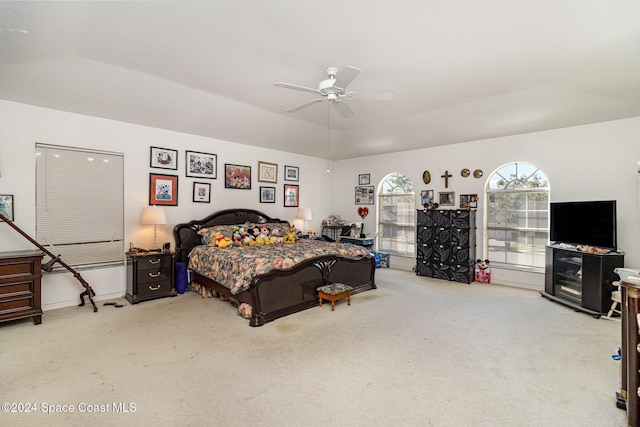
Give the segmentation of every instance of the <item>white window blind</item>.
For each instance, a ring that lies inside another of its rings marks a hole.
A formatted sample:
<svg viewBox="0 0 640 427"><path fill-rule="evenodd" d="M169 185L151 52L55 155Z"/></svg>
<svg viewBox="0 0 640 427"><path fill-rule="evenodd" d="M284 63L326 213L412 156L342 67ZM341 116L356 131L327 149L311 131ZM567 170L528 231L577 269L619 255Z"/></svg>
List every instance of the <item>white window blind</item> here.
<svg viewBox="0 0 640 427"><path fill-rule="evenodd" d="M116 153L40 144L36 144L36 240L54 255L60 254L63 261L76 268L87 268L122 263L124 248L123 194L124 190L123 157L122 153Z"/></svg>

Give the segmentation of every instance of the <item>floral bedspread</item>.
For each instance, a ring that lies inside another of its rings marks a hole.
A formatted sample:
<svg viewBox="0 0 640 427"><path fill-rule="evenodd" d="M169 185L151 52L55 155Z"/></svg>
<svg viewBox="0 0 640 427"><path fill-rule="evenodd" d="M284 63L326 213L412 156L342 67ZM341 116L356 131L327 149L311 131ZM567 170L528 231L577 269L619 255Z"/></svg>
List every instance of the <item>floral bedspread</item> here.
<svg viewBox="0 0 640 427"><path fill-rule="evenodd" d="M230 289L231 293L235 295L248 289L252 279L255 275L267 273L273 270L285 270L305 260L324 255L343 255L353 257L371 256L369 250L364 247L352 244L327 242L315 240L301 239L292 244L259 245L242 247L224 248L203 245L195 247L190 254L188 268L205 276Z"/></svg>

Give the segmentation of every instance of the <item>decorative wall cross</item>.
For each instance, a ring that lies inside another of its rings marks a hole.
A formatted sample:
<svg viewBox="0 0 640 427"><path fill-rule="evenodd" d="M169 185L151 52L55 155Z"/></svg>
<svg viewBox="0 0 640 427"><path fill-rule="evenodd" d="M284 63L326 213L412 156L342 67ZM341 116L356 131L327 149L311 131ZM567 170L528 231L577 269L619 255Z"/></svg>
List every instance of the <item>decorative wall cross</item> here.
<svg viewBox="0 0 640 427"><path fill-rule="evenodd" d="M448 188L448 179L453 176L449 174L448 175L448 170L444 171L446 172L440 176L445 179L445 188Z"/></svg>

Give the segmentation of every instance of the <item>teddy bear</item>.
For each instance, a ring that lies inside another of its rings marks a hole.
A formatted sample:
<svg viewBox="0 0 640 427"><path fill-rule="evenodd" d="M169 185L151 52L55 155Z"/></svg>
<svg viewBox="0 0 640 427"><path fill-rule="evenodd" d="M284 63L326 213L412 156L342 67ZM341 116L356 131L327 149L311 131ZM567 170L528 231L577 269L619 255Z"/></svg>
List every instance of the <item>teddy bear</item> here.
<svg viewBox="0 0 640 427"><path fill-rule="evenodd" d="M252 306L246 303L240 303L238 307L238 312L242 317L246 319L250 319L252 315Z"/></svg>
<svg viewBox="0 0 640 427"><path fill-rule="evenodd" d="M216 246L220 247L221 248L225 248L229 247L233 245L233 241L232 239L228 237L224 237L221 232L216 232L215 234L215 238Z"/></svg>

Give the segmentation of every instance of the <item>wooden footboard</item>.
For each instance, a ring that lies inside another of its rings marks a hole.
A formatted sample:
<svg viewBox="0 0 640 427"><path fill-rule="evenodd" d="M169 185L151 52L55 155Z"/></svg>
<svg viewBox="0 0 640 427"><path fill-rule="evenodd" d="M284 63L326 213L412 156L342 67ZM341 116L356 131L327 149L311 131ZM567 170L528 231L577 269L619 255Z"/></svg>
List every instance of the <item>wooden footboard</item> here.
<svg viewBox="0 0 640 427"><path fill-rule="evenodd" d="M251 286L247 291L234 295L225 287L212 280L194 272L192 276L192 282L213 290L222 295L250 305L252 309L252 314L250 320L250 326L261 326L278 318L318 305L317 288L322 285L337 282L349 285L353 288L352 294L376 288L375 281L375 261L373 257L359 258L353 258L331 255L307 260L287 270L274 270L266 274L257 276L253 280Z"/></svg>

